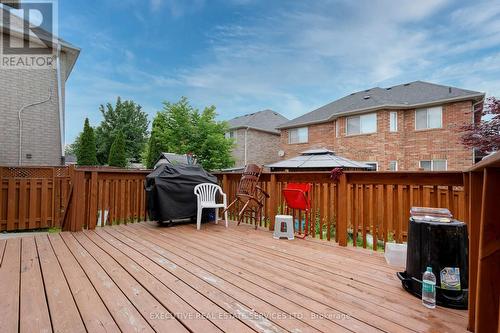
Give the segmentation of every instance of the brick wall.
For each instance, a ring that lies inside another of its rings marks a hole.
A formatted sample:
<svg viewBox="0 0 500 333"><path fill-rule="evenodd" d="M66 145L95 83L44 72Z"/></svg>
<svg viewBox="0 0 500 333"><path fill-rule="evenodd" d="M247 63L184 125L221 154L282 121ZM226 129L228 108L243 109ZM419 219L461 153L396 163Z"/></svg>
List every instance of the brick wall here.
<svg viewBox="0 0 500 333"><path fill-rule="evenodd" d="M18 165L19 153L19 129L18 112L23 106L45 100L49 95L49 87L51 91L51 98L48 102L38 105L25 108L22 113L22 144L21 165L59 165L61 154L58 102L57 82L55 69L0 69L0 81L2 85L0 93L0 165ZM63 104L64 106L64 81L65 75L64 70L65 66L62 66L63 72L61 76L63 81L62 92ZM66 60L64 52L61 57L63 64ZM32 159L26 159L26 154L32 154Z"/></svg>
<svg viewBox="0 0 500 333"><path fill-rule="evenodd" d="M278 156L278 151L280 148L280 136L275 134L249 129L247 133L247 163L253 163L261 165L275 162L280 159ZM244 153L245 139L245 129L239 129L234 131L236 136L236 144L232 154L236 161L235 163L235 167L241 167L245 165Z"/></svg>
<svg viewBox="0 0 500 333"><path fill-rule="evenodd" d="M472 101L443 104L443 128L415 131L415 110L382 110L377 112L377 132L372 134L366 134L346 136L345 131L346 117L339 118L339 136L336 138L335 121L309 126L309 139L307 144L288 144L288 131L283 129L281 137L281 146L285 153L285 159L298 155L302 151L312 148L319 148L324 147L335 151L338 155L359 161L372 162L377 162L381 171L389 170L389 161L398 161L398 170L403 171L418 170L420 160L444 159L448 160L448 170L462 170L472 165L473 161L472 150L464 147L459 141L460 133L458 129L461 125L472 121L471 111L472 107ZM398 132L389 132L389 117L390 111L396 111L398 115Z"/></svg>

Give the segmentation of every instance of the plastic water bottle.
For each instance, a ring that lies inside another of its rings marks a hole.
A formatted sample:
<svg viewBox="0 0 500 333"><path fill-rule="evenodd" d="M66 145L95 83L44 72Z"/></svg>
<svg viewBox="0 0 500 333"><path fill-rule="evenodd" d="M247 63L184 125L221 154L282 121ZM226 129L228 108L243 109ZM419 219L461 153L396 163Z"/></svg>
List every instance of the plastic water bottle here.
<svg viewBox="0 0 500 333"><path fill-rule="evenodd" d="M432 271L432 267L427 267L423 275L422 280L422 304L429 308L436 308L436 292L435 288L436 284L436 278Z"/></svg>

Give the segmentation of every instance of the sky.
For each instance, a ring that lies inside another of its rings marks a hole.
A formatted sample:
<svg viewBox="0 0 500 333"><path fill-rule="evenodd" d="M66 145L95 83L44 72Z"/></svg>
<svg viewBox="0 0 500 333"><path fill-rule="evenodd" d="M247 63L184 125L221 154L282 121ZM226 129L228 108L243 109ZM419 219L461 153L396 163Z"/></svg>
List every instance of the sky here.
<svg viewBox="0 0 500 333"><path fill-rule="evenodd" d="M406 0L316 0L303 1L249 0L59 0L59 35L82 50L66 86L66 142L71 143L81 130L86 116L94 126L101 122L99 105L116 101L117 96L139 103L152 119L166 101L175 102L185 95L196 108L216 105L220 121L265 109L272 109L292 119L350 93L378 86L383 87L419 80L485 92L489 96L500 96L500 1Z"/></svg>

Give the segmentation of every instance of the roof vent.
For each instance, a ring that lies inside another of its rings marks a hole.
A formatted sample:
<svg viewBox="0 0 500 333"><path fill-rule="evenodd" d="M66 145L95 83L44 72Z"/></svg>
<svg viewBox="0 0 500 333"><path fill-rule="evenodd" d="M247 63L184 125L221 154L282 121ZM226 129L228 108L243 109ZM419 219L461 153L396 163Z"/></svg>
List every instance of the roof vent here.
<svg viewBox="0 0 500 333"><path fill-rule="evenodd" d="M387 90L391 90L393 88L391 87L387 88L385 89Z"/></svg>
<svg viewBox="0 0 500 333"><path fill-rule="evenodd" d="M366 100L370 99L370 96L369 95L365 95L363 98Z"/></svg>
<svg viewBox="0 0 500 333"><path fill-rule="evenodd" d="M411 83L408 83L404 84L404 86L409 86L410 84Z"/></svg>
<svg viewBox="0 0 500 333"><path fill-rule="evenodd" d="M371 89L367 89L366 91L365 89L365 92L369 92L370 90Z"/></svg>
<svg viewBox="0 0 500 333"><path fill-rule="evenodd" d="M450 87L448 89L450 94L451 92L452 94L452 88Z"/></svg>
<svg viewBox="0 0 500 333"><path fill-rule="evenodd" d="M355 95L355 93L351 93L350 96Z"/></svg>

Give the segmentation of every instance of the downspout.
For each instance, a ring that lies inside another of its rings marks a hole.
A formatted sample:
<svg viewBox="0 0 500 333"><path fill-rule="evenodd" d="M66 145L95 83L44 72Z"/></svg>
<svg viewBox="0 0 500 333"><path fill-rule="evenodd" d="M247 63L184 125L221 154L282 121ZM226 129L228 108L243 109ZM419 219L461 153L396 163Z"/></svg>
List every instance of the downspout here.
<svg viewBox="0 0 500 333"><path fill-rule="evenodd" d="M64 143L65 145L65 127L64 122L65 124L63 104L62 91L61 66L60 56L61 52L61 46L59 42L57 45L56 65L57 87L58 100L59 118L60 140L61 148L61 164L64 164L65 150Z"/></svg>
<svg viewBox="0 0 500 333"><path fill-rule="evenodd" d="M481 104L479 103L484 103L484 97L479 101L477 102L472 104L472 123L475 124L475 113L476 113L475 109L476 105ZM472 148L472 164L475 164L476 162L475 150L476 149Z"/></svg>
<svg viewBox="0 0 500 333"><path fill-rule="evenodd" d="M249 128L249 126L247 126L245 130L244 143L244 164L246 167L247 163L247 135Z"/></svg>
<svg viewBox="0 0 500 333"><path fill-rule="evenodd" d="M18 140L19 144L19 148L18 165L20 166L22 163L22 113L26 108L46 103L46 102L50 101L52 95L52 91L49 87L48 96L48 97L44 100L25 105L18 111L19 132L19 136Z"/></svg>

